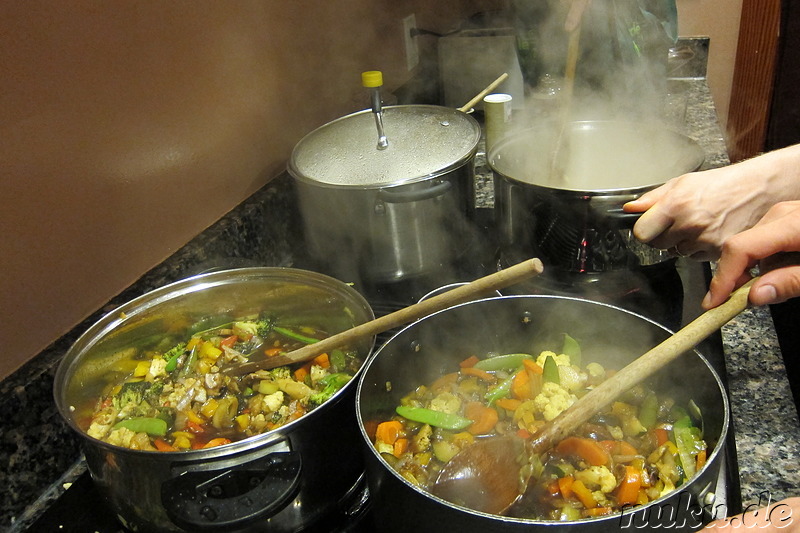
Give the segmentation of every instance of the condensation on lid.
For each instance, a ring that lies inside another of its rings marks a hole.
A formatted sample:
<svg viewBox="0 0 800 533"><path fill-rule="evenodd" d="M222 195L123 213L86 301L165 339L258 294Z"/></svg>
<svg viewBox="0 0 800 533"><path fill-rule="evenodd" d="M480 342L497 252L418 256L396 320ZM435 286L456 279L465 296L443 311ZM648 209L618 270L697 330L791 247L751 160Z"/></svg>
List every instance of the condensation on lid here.
<svg viewBox="0 0 800 533"><path fill-rule="evenodd" d="M480 127L474 119L457 110L445 107L421 105L387 107L383 108L383 125L390 146L381 150L377 148L378 137L374 114L368 109L333 121L309 133L294 147L289 166L290 173L297 178L331 185L352 186L381 186L410 182L446 172L462 165L475 154L480 137Z"/></svg>

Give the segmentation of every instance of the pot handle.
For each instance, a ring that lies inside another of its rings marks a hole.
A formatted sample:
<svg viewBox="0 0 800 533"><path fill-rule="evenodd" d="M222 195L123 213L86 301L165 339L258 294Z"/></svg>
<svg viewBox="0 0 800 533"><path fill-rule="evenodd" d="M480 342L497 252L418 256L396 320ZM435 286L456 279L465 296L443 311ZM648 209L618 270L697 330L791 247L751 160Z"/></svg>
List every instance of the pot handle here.
<svg viewBox="0 0 800 533"><path fill-rule="evenodd" d="M221 529L227 530L243 526L255 520L268 518L284 508L298 494L301 466L300 452L290 451L275 452L243 464L216 470L202 470L185 472L163 483L161 489L162 503L170 519L177 525L189 531L198 530Z"/></svg>
<svg viewBox="0 0 800 533"><path fill-rule="evenodd" d="M602 213L608 218L619 223L619 224L628 228L632 228L636 221L640 218L643 213L641 212L630 213L624 211L622 207L616 207L612 208L609 208Z"/></svg>
<svg viewBox="0 0 800 533"><path fill-rule="evenodd" d="M443 181L443 182L421 190L411 191L396 192L389 189L380 189L378 193L378 199L388 203L407 203L435 198L443 195L451 189L452 185L450 181Z"/></svg>

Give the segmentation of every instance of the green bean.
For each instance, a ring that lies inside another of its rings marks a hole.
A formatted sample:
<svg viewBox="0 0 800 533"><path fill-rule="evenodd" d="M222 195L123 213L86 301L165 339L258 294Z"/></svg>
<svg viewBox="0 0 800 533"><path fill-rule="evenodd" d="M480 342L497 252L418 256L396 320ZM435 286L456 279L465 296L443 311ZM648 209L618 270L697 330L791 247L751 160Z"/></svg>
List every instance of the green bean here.
<svg viewBox="0 0 800 533"><path fill-rule="evenodd" d="M513 353L490 357L479 361L473 367L486 371L494 371L506 369L517 369L522 365L522 361L526 359L533 359L533 355L522 353Z"/></svg>
<svg viewBox="0 0 800 533"><path fill-rule="evenodd" d="M472 420L455 414L447 413L421 407L405 406L401 405L396 408L397 414L409 420L449 430L459 430L464 429L472 424Z"/></svg>
<svg viewBox="0 0 800 533"><path fill-rule="evenodd" d="M125 428L138 433L143 432L155 436L164 436L167 431L167 423L163 418L143 417L136 418L131 418L120 421L112 428L114 429Z"/></svg>

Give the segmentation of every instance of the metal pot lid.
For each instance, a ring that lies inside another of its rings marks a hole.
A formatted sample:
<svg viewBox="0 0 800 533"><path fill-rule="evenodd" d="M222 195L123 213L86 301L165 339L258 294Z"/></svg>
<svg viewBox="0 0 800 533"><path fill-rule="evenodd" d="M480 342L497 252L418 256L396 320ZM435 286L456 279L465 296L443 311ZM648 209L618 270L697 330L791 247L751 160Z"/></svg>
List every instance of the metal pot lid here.
<svg viewBox="0 0 800 533"><path fill-rule="evenodd" d="M382 150L377 147L377 131L373 112L366 110L342 117L324 125L305 136L294 148L289 164L289 172L295 178L324 185L366 188L400 184L423 180L440 175L461 166L474 155L481 135L480 127L475 119L455 109L425 105L383 107L383 122L389 146Z"/></svg>
<svg viewBox="0 0 800 533"><path fill-rule="evenodd" d="M653 188L673 178L699 169L705 160L705 153L698 143L687 136L654 124L614 121L578 121L569 124L565 134L567 154L561 163L562 173L553 173L551 167L557 133L554 128L530 128L501 140L492 150L488 158L488 165L502 177L521 183L546 188L555 191L566 191L597 195L634 193Z"/></svg>

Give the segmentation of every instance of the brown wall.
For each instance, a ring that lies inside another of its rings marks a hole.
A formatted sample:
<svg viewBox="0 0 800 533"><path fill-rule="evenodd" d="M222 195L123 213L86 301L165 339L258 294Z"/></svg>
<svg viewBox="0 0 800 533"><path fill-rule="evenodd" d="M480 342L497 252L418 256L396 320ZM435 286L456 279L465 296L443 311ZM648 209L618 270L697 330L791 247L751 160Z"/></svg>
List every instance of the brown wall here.
<svg viewBox="0 0 800 533"><path fill-rule="evenodd" d="M366 107L366 94L360 86L361 70L383 69L388 90L403 84L410 76L405 65L401 19L413 11L420 26L444 32L480 3L463 0L436 1L351 0L111 2L85 0L68 2L0 0L0 242L0 298L1 379L66 332L282 171L290 150L303 134L335 117Z"/></svg>
<svg viewBox="0 0 800 533"><path fill-rule="evenodd" d="M710 38L707 79L723 131L725 131L728 118L738 40L738 36L743 0L677 0L680 34L687 37L698 36L706 36Z"/></svg>

